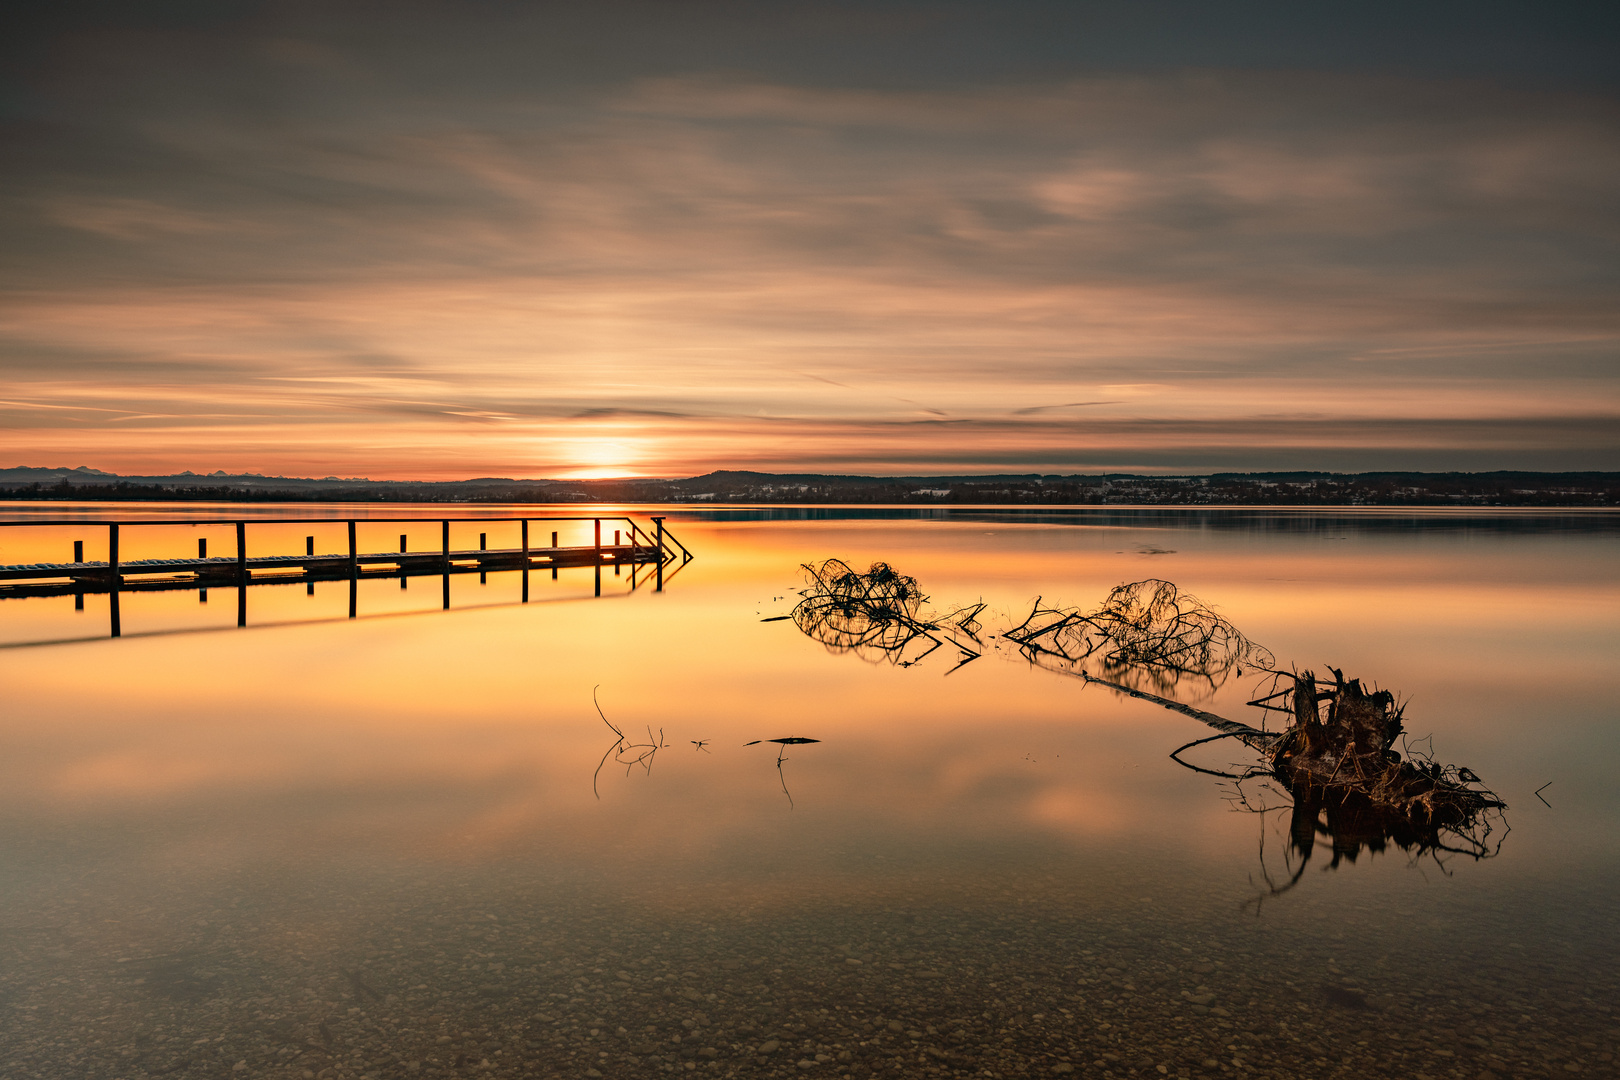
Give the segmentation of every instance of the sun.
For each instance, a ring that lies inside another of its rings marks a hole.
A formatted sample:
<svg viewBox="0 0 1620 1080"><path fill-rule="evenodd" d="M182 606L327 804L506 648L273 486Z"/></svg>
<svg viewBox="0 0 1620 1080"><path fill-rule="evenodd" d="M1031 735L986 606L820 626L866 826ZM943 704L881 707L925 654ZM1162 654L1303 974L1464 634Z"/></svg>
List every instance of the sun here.
<svg viewBox="0 0 1620 1080"><path fill-rule="evenodd" d="M588 438L569 441L561 446L560 458L569 463L566 469L556 474L559 479L611 479L635 476L639 474L633 463L644 459L645 449L624 440Z"/></svg>

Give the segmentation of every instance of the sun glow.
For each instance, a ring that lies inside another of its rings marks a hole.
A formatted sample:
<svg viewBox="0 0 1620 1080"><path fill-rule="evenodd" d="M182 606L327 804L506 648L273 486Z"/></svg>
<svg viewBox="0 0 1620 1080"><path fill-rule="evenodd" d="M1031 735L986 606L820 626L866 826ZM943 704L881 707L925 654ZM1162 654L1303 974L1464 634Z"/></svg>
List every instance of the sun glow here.
<svg viewBox="0 0 1620 1080"><path fill-rule="evenodd" d="M572 441L561 447L560 460L576 463L573 468L555 474L562 479L608 479L641 475L634 465L647 459L645 448L624 440L591 438Z"/></svg>

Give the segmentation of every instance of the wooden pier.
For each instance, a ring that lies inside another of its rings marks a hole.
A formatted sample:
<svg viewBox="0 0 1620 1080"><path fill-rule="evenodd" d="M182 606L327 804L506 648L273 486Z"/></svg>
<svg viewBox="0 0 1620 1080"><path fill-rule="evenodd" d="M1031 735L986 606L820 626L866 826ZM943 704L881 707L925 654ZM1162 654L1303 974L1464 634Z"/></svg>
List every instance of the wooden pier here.
<svg viewBox="0 0 1620 1080"><path fill-rule="evenodd" d="M450 582L453 575L513 571L522 572L522 602L529 602L529 573L549 570L554 580L560 569L594 567L595 595L601 596L602 569L629 570L632 590L640 585L641 572L662 592L667 567L683 565L694 557L664 526L664 517L650 517L650 529L627 517L560 516L556 517L334 518L59 520L0 520L0 528L56 527L107 531L107 560L84 560L83 540L75 541L72 561L0 565L0 599L73 595L81 608L85 594L111 594L111 636L121 636L119 593L179 590L237 589L239 625L246 625L247 591L251 586L307 582L311 592L318 581L349 580L349 618L357 617L358 581L371 578L398 578L403 588L410 577L442 577L443 608L450 608ZM228 555L208 555L206 539L199 538L197 556L120 560L120 542L126 530L154 526L234 527L235 549ZM304 553L250 554L250 530L255 526L301 525L346 525L347 551L316 553L314 536L306 537ZM404 533L397 551L361 551L357 540L358 526L403 525L420 527L438 523L442 542L436 549L408 551ZM518 524L521 540L518 547L488 548L483 532L477 549L451 548L452 523ZM547 530L531 530L531 525L591 522L592 544L559 545L559 530L549 530L549 543L537 543ZM604 523L614 527L612 541L605 540Z"/></svg>

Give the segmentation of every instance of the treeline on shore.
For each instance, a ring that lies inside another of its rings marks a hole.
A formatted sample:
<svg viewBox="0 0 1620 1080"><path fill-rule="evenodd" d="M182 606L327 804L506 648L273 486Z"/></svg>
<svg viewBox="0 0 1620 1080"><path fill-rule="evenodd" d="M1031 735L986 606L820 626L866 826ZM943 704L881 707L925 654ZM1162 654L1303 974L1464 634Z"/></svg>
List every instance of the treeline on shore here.
<svg viewBox="0 0 1620 1080"><path fill-rule="evenodd" d="M872 505L1227 505L1620 507L1620 473L1233 473L1202 476L1072 475L1020 475L933 477L882 477L774 474L726 471L685 479L622 479L587 481L530 481L487 478L466 481L432 482L310 480L255 476L216 478L117 478L0 483L0 498L19 500L267 503L389 502L472 503L647 502Z"/></svg>

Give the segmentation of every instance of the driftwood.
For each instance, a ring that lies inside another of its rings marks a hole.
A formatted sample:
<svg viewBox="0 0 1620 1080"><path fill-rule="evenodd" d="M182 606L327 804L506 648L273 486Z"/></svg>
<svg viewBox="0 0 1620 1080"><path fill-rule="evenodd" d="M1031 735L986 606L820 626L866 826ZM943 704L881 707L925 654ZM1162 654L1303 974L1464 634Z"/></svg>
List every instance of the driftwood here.
<svg viewBox="0 0 1620 1080"><path fill-rule="evenodd" d="M1095 677L1081 671L1078 675L1088 683L1099 685L1130 697L1148 701L1196 719L1221 733L1220 737L1234 737L1257 750L1265 750L1280 737L1280 733L1269 732L1221 717L1216 714L1167 698L1122 684ZM1196 740L1200 743L1212 740Z"/></svg>
<svg viewBox="0 0 1620 1080"><path fill-rule="evenodd" d="M1403 710L1388 691L1372 691L1333 668L1334 682L1324 685L1309 671L1299 674L1274 670L1274 657L1201 602L1169 582L1151 579L1117 586L1096 610L1044 608L1038 599L1026 619L1004 632L1033 662L1077 674L1086 681L1188 715L1221 733L1217 738L1235 738L1261 754L1261 763L1231 778L1268 774L1286 786L1298 807L1313 807L1360 823L1356 831L1412 837L1404 847L1462 850L1482 858L1489 849L1476 831L1485 812L1505 807L1469 769L1405 758L1393 747L1404 731ZM1271 673L1271 692L1249 703L1259 709L1287 713L1292 723L1283 732L1269 732L1191 706L1162 693L1188 679L1210 691L1246 667ZM1094 676L1084 668L1088 661L1098 664L1109 678ZM1197 742L1180 748L1171 755L1185 765L1179 755Z"/></svg>
<svg viewBox="0 0 1620 1080"><path fill-rule="evenodd" d="M1292 677L1292 686L1280 692L1291 702L1292 724L1268 751L1272 769L1297 787L1316 788L1329 795L1353 792L1365 797L1369 806L1400 814L1416 828L1453 827L1471 821L1480 811L1505 807L1469 768L1405 759L1393 746L1403 732L1403 710L1388 691L1368 692L1357 679L1346 680L1340 670L1330 668L1335 681L1326 687L1309 671Z"/></svg>
<svg viewBox="0 0 1620 1080"><path fill-rule="evenodd" d="M1442 766L1404 742L1403 708L1388 691L1371 690L1333 668L1331 683L1308 672L1280 671L1272 654L1196 598L1166 580L1150 579L1119 585L1095 609L1053 607L1037 599L1024 619L1000 632L1028 662L1191 717L1218 733L1177 748L1171 755L1180 765L1236 781L1242 808L1271 810L1249 805L1240 785L1257 778L1286 792L1292 807L1291 849L1304 867L1320 834L1332 837L1334 863L1391 844L1415 854L1465 854L1478 860L1500 850L1503 803L1467 767ZM910 666L949 641L963 651L962 664L978 656L981 604L942 615L927 614L917 581L882 562L859 574L837 559L805 568L811 583L790 616L803 632L833 650ZM1268 674L1272 685L1249 705L1289 717L1284 730L1266 730L1223 717L1168 695L1208 696L1233 676ZM1180 755L1198 745L1234 738L1256 753L1250 764L1219 771L1190 764ZM1297 871L1289 882L1270 891L1281 892L1300 880Z"/></svg>
<svg viewBox="0 0 1620 1080"><path fill-rule="evenodd" d="M1249 704L1290 714L1290 726L1279 732L1267 732L1167 698L1081 674L1087 681L1198 719L1220 734L1186 744L1170 755L1179 763L1200 772L1212 772L1239 782L1265 776L1286 791L1291 803L1290 843L1299 867L1283 886L1267 880L1270 894L1280 893L1297 883L1320 835L1332 839L1334 867L1342 860L1353 861L1360 850L1381 851L1390 844L1416 855L1462 854L1478 860L1496 855L1506 831L1497 831L1505 804L1466 766L1441 765L1408 748L1404 756L1394 745L1404 732L1403 710L1388 691L1369 692L1357 681L1332 668L1335 682L1324 685L1310 672L1276 674L1274 682L1287 685ZM1259 752L1259 761L1240 772L1208 770L1185 762L1179 755L1195 745L1233 737ZM1239 789L1239 803L1246 808L1251 808ZM1271 703L1287 699L1288 707Z"/></svg>

